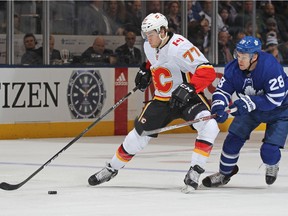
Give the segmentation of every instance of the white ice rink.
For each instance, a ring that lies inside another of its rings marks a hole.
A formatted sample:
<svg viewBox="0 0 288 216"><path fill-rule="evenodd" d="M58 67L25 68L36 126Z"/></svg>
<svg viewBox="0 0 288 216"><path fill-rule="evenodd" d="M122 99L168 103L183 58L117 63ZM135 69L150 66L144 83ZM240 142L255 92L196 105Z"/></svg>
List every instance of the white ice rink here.
<svg viewBox="0 0 288 216"><path fill-rule="evenodd" d="M125 168L119 171L118 175L109 182L97 187L89 187L87 181L88 177L103 167L106 161L109 161L123 139L123 136L82 138L61 154L50 165L46 167L19 189L12 191L4 191L0 189L0 216L107 216L189 216L283 216L288 216L288 154L287 149L283 149L278 180L271 186L267 186L264 179L265 167L260 160L259 151L260 144L263 137L263 132L255 132L248 143L242 149L238 165L240 169L239 173L231 179L228 185L220 188L206 189L200 189L191 194L184 194L180 192L184 177L189 167L192 147L196 134L177 134L161 135L150 143L142 152L135 156ZM74 138L59 139L5 140L0 140L0 182L7 182L11 184L18 184L24 180ZM217 140L206 168L206 172L201 176L201 180L206 176L218 171L218 164L222 143L226 133L221 133ZM48 195L49 190L56 190L58 195Z"/></svg>

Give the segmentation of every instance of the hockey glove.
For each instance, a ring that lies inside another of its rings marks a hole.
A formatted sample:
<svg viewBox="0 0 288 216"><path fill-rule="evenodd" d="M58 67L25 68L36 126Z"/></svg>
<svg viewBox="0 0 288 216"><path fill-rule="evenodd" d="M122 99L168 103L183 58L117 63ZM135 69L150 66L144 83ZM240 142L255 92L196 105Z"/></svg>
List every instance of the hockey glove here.
<svg viewBox="0 0 288 216"><path fill-rule="evenodd" d="M146 62L144 62L140 67L140 69L137 74L135 78L135 85L138 86L139 86L139 91L140 89L143 93L150 84L151 82L151 76L152 78L151 72L150 70L146 68Z"/></svg>
<svg viewBox="0 0 288 216"><path fill-rule="evenodd" d="M231 109L237 107L237 111L230 113L234 116L239 116L247 114L252 111L256 109L256 105L251 99L248 95L246 95L237 100L231 105L228 107Z"/></svg>
<svg viewBox="0 0 288 216"><path fill-rule="evenodd" d="M221 100L216 100L212 102L211 112L212 116L214 114L216 114L215 120L219 123L222 123L226 121L228 117L228 113L224 111L225 109L224 102Z"/></svg>
<svg viewBox="0 0 288 216"><path fill-rule="evenodd" d="M170 108L182 108L189 104L197 103L201 101L198 96L193 85L188 83L181 83L172 93L172 95L170 99Z"/></svg>

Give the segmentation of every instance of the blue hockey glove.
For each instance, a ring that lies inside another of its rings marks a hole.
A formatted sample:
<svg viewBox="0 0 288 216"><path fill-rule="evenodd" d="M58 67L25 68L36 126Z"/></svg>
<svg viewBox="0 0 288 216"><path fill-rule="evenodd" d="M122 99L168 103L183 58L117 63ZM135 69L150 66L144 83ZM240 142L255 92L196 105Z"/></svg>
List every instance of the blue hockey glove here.
<svg viewBox="0 0 288 216"><path fill-rule="evenodd" d="M252 111L256 109L256 105L251 99L248 95L246 95L237 100L231 105L228 107L231 109L236 107L237 109L238 110L232 113L230 114L234 116L239 116L247 114Z"/></svg>
<svg viewBox="0 0 288 216"><path fill-rule="evenodd" d="M140 69L137 74L135 78L135 85L138 86L139 86L139 91L140 89L143 93L150 84L151 82L151 76L152 78L151 72L150 70L146 68L146 62L144 62L140 67Z"/></svg>
<svg viewBox="0 0 288 216"><path fill-rule="evenodd" d="M188 83L181 83L172 93L172 95L170 99L170 108L182 108L189 104L195 104L201 102L201 101L198 96L193 85Z"/></svg>
<svg viewBox="0 0 288 216"><path fill-rule="evenodd" d="M225 109L224 103L225 104L222 100L216 100L212 102L211 112L212 116L214 114L216 114L215 120L219 123L222 123L226 121L228 117L228 113L224 111Z"/></svg>

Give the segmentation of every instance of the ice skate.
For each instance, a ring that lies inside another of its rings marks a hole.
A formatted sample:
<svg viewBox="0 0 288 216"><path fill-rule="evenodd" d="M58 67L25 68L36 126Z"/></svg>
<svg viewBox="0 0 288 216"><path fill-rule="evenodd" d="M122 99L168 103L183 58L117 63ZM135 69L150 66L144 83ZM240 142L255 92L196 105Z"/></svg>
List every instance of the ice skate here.
<svg viewBox="0 0 288 216"><path fill-rule="evenodd" d="M202 180L202 184L206 187L217 187L223 185L225 185L230 181L231 177L237 173L238 173L239 169L237 165L236 165L233 170L231 174L229 175L225 175L218 172L209 176L208 176Z"/></svg>
<svg viewBox="0 0 288 216"><path fill-rule="evenodd" d="M106 164L108 165L101 170L93 175L88 179L89 185L93 186L101 184L104 182L107 182L113 178L118 174L118 170L114 170L111 166L110 164Z"/></svg>
<svg viewBox="0 0 288 216"><path fill-rule="evenodd" d="M197 190L198 186L199 178L202 173L204 173L205 170L198 165L196 165L193 167L191 166L186 175L184 181L185 185L182 189L181 191L184 193L190 193L194 191L195 190Z"/></svg>
<svg viewBox="0 0 288 216"><path fill-rule="evenodd" d="M274 164L276 165L266 165L266 171L265 178L266 182L268 185L272 185L275 181L277 178L278 173L279 169L279 164Z"/></svg>

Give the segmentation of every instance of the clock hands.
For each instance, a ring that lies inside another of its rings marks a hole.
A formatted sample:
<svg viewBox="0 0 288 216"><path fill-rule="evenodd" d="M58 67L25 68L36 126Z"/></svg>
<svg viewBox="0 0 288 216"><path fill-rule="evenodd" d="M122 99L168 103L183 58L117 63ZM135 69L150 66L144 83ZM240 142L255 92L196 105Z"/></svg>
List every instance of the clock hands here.
<svg viewBox="0 0 288 216"><path fill-rule="evenodd" d="M94 85L90 87L90 89L86 92L87 94L87 96L90 92L91 91L96 87L96 84L94 84Z"/></svg>
<svg viewBox="0 0 288 216"><path fill-rule="evenodd" d="M83 89L79 88L79 90L85 97L86 93Z"/></svg>
<svg viewBox="0 0 288 216"><path fill-rule="evenodd" d="M95 84L92 86L86 91L78 87L79 91L85 96L83 97L88 97L89 93L98 85Z"/></svg>
<svg viewBox="0 0 288 216"><path fill-rule="evenodd" d="M77 85L75 85L75 88L79 90L85 97L86 93L86 92Z"/></svg>

